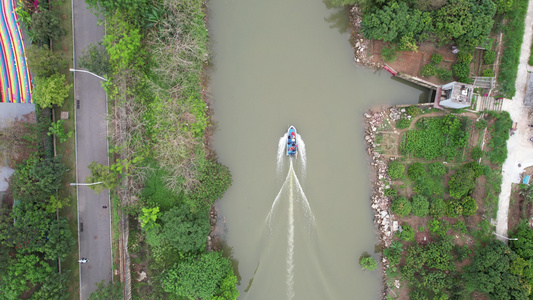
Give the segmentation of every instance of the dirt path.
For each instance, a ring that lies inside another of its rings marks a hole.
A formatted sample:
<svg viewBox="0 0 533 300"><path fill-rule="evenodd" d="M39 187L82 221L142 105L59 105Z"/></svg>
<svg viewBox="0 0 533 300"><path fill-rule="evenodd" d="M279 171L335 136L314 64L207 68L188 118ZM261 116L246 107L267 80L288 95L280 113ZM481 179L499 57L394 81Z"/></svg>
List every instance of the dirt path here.
<svg viewBox="0 0 533 300"><path fill-rule="evenodd" d="M528 63L531 46L533 30L533 0L530 0L525 21L526 25L521 49L520 62L515 86L517 91L515 97L511 100L505 99L503 104L502 109L509 112L513 121L519 123L515 134L507 141L508 157L502 167L502 173L503 177L497 217L496 234L507 237L508 225L508 214L512 183L519 183L521 179L521 174L526 167L533 166L533 143L529 140L533 135L533 131L528 127L529 123L529 110L523 104L527 82ZM507 241L505 238L498 237L499 239Z"/></svg>

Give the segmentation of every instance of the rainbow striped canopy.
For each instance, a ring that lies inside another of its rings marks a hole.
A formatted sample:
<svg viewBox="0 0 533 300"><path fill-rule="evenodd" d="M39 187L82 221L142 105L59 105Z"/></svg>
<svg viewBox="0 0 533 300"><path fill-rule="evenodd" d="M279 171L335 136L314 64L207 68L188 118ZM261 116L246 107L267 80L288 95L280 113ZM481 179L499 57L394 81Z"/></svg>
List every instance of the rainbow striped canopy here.
<svg viewBox="0 0 533 300"><path fill-rule="evenodd" d="M18 17L14 10L15 4L14 0L0 0L1 9L0 28L0 102L17 103L33 103L31 95L32 88L31 83L31 77L24 52L24 45L21 32L20 27L17 21Z"/></svg>

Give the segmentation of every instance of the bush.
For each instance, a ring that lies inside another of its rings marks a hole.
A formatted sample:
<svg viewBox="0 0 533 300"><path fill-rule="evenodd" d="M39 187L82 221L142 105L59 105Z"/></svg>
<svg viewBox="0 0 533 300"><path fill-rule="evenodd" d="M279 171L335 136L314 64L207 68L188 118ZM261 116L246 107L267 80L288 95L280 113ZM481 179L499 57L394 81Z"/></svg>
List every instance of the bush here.
<svg viewBox="0 0 533 300"><path fill-rule="evenodd" d="M415 232L413 228L409 225L405 223L401 225L402 230L399 234L399 236L402 240L407 241L412 241L414 240Z"/></svg>
<svg viewBox="0 0 533 300"><path fill-rule="evenodd" d="M412 197L412 213L416 216L421 217L425 217L428 215L429 211L429 203L426 197L425 197L421 195L416 195Z"/></svg>
<svg viewBox="0 0 533 300"><path fill-rule="evenodd" d="M439 78L444 81L451 81L452 79L452 71L444 69L445 68L437 68L437 70L436 71Z"/></svg>
<svg viewBox="0 0 533 300"><path fill-rule="evenodd" d="M397 123L396 126L399 129L404 129L409 127L411 123L411 120L402 117Z"/></svg>
<svg viewBox="0 0 533 300"><path fill-rule="evenodd" d="M428 64L424 66L423 66L420 73L422 75L420 76L427 77L432 76L436 74L436 69L434 65L432 64Z"/></svg>
<svg viewBox="0 0 533 300"><path fill-rule="evenodd" d="M436 218L440 218L445 215L446 209L446 204L443 199L439 198L433 198L430 203L429 209L429 213L432 217Z"/></svg>
<svg viewBox="0 0 533 300"><path fill-rule="evenodd" d="M457 63L465 63L469 64L472 60L473 56L471 55L473 54L462 52L457 55Z"/></svg>
<svg viewBox="0 0 533 300"><path fill-rule="evenodd" d="M456 63L452 65L453 74L459 81L468 83L464 81L469 81L470 71L470 67L468 63Z"/></svg>
<svg viewBox="0 0 533 300"><path fill-rule="evenodd" d="M445 175L447 171L446 168L446 167L443 163L439 162L434 162L430 164L429 165L429 173L432 175L437 177Z"/></svg>
<svg viewBox="0 0 533 300"><path fill-rule="evenodd" d="M383 47L381 50L381 56L385 62L392 62L396 60L397 58L397 52L395 47L394 46L392 47Z"/></svg>
<svg viewBox="0 0 533 300"><path fill-rule="evenodd" d="M412 117L414 117L420 114L421 113L421 109L415 106L410 106L406 108L406 113Z"/></svg>
<svg viewBox="0 0 533 300"><path fill-rule="evenodd" d="M466 195L472 190L474 186L475 174L474 170L472 168L468 168L462 167L452 175L449 182L450 190L449 194L453 198L459 199Z"/></svg>
<svg viewBox="0 0 533 300"><path fill-rule="evenodd" d="M492 69L485 69L484 71L483 69L482 77L494 77L494 74Z"/></svg>
<svg viewBox="0 0 533 300"><path fill-rule="evenodd" d="M450 198L446 203L446 216L450 217L451 218L456 218L462 215L463 213L463 207L460 201L461 200Z"/></svg>
<svg viewBox="0 0 533 300"><path fill-rule="evenodd" d="M392 188L388 188L390 189L385 189L384 194L385 196L390 197L393 199L397 197L398 193L396 189Z"/></svg>
<svg viewBox="0 0 533 300"><path fill-rule="evenodd" d="M464 216L468 216L475 215L477 211L477 205L475 201L476 200L469 196L467 197L465 197L462 201L464 202L462 203L463 209L463 214Z"/></svg>
<svg viewBox="0 0 533 300"><path fill-rule="evenodd" d="M362 269L372 271L377 268L377 262L373 257L369 256L364 256L366 257L362 257L359 262L362 268Z"/></svg>
<svg viewBox="0 0 533 300"><path fill-rule="evenodd" d="M404 177L403 176L405 169L404 165L401 162L397 161L391 161L388 166L388 168L387 172L389 176L392 180L398 179L402 177Z"/></svg>
<svg viewBox="0 0 533 300"><path fill-rule="evenodd" d="M404 217L410 214L412 209L412 204L406 197L402 196L392 202L391 207L391 211L401 217Z"/></svg>
<svg viewBox="0 0 533 300"><path fill-rule="evenodd" d="M492 64L494 63L496 55L495 51L489 50L490 51L485 51L483 57L484 64L488 64L486 65Z"/></svg>
<svg viewBox="0 0 533 300"><path fill-rule="evenodd" d="M432 54L431 57L431 62L433 65L437 65L441 63L443 59L442 55L438 54Z"/></svg>
<svg viewBox="0 0 533 300"><path fill-rule="evenodd" d="M478 130L482 130L486 128L488 124L488 121L484 119L481 119L476 122L475 127Z"/></svg>
<svg viewBox="0 0 533 300"><path fill-rule="evenodd" d="M480 147L478 145L471 150L470 155L471 158L477 161L478 160L482 157L482 151Z"/></svg>
<svg viewBox="0 0 533 300"><path fill-rule="evenodd" d="M420 162L415 162L409 166L407 173L409 178L415 181L424 176L425 172L426 172L424 164Z"/></svg>

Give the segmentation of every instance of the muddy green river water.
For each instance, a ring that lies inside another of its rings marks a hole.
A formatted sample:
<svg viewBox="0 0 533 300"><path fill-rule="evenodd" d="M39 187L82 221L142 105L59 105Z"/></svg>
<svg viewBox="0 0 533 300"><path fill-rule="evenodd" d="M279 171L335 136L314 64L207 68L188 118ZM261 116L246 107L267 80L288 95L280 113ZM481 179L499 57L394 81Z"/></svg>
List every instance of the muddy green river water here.
<svg viewBox="0 0 533 300"><path fill-rule="evenodd" d="M378 299L380 292L380 275L376 272L362 271L357 261L365 251L377 258L373 248L377 242L372 221L368 159L364 145L363 112L375 104L401 104L416 103L426 95L424 91L394 79L385 71L377 72L355 65L349 38L347 13L342 9L329 9L325 3L315 0L209 0L208 7L212 60L210 92L213 100L216 126L214 144L220 162L228 166L233 174L233 185L217 203L220 221L219 231L225 241L239 277L240 299L258 300L263 299ZM305 153L293 161L284 155L278 161L278 143L290 125L294 125L305 145L301 145Z"/></svg>

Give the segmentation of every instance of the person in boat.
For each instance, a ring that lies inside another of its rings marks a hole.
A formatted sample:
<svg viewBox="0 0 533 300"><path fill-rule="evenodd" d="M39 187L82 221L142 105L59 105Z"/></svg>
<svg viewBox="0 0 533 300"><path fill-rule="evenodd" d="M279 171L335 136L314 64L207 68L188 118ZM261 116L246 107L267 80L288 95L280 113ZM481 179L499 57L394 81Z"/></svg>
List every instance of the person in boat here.
<svg viewBox="0 0 533 300"><path fill-rule="evenodd" d="M294 151L296 149L294 147L290 147L290 151Z"/></svg>

